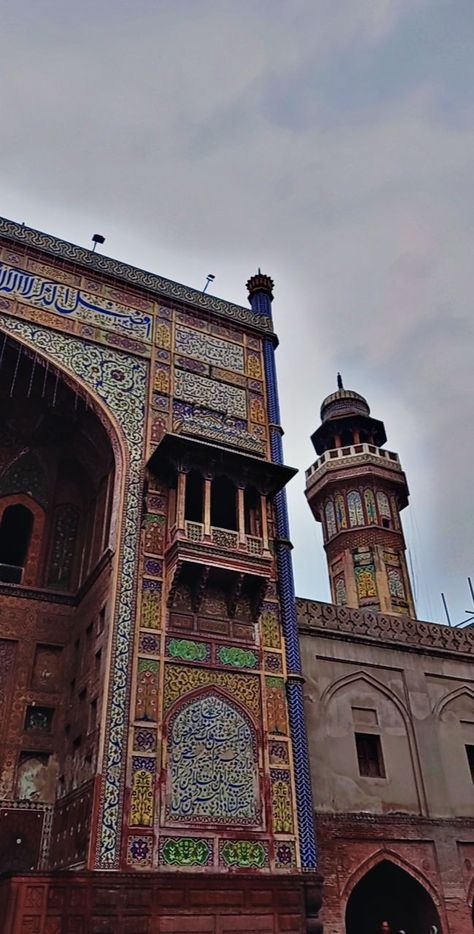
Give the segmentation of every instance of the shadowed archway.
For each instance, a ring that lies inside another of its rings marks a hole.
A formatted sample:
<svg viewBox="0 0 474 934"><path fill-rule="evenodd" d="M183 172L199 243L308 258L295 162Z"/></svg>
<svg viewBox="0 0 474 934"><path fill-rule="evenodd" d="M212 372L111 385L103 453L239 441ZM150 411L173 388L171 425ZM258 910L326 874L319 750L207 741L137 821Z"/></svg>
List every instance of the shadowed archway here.
<svg viewBox="0 0 474 934"><path fill-rule="evenodd" d="M389 860L384 860L365 874L352 891L346 907L346 934L379 934L382 922L387 921L390 925L390 934L398 934L402 931L406 934L431 934L433 925L439 934L443 934L437 909L430 895L416 879Z"/></svg>

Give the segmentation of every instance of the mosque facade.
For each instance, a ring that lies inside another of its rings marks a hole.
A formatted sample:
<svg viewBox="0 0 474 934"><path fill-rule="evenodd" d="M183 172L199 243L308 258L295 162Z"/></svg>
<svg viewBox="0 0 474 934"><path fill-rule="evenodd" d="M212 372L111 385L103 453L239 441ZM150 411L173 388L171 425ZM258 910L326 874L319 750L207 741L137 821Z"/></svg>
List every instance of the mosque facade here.
<svg viewBox="0 0 474 934"><path fill-rule="evenodd" d="M234 304L0 218L0 914L5 934L225 934L264 931L321 934L321 867L326 877L325 934L363 934L366 873L397 870L422 890L421 902L409 894L419 924L438 925L438 934L466 934L472 896L472 778L465 779L474 718L468 682L473 650L471 632L454 633L416 621L399 512L408 502L408 486L397 456L384 450L385 431L361 396L339 387L323 404L322 421L313 438L319 460L307 472L307 499L316 519L322 522L334 605L295 599L285 487L296 471L284 463L276 376L271 279L259 271L247 281L248 306ZM449 763L434 751L442 735L451 742ZM462 792L448 783L463 772ZM364 776L360 768L384 773Z"/></svg>

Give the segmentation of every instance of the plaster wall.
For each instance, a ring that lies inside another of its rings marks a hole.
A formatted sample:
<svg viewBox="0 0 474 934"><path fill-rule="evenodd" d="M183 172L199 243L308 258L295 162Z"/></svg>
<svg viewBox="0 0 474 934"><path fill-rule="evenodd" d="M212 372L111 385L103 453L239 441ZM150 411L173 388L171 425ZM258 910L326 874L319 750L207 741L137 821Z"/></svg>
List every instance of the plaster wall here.
<svg viewBox="0 0 474 934"><path fill-rule="evenodd" d="M376 645L318 636L302 635L301 644L311 768L317 809L323 811L365 811L415 813L432 817L472 816L474 809L474 789L466 753L466 743L472 742L474 731L474 675L472 663L464 658L441 658L431 654L401 650L389 645ZM354 735L356 731L380 735L386 778L367 778L359 775ZM375 711L370 724L358 711Z"/></svg>

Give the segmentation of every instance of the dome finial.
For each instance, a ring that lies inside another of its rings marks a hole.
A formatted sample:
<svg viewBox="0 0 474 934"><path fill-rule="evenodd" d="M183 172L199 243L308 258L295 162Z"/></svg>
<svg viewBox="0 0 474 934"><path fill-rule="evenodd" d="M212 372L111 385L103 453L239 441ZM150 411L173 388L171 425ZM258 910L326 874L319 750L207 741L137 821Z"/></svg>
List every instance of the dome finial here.
<svg viewBox="0 0 474 934"><path fill-rule="evenodd" d="M337 378L337 385L339 390L341 390L344 388L341 374L338 371Z"/></svg>

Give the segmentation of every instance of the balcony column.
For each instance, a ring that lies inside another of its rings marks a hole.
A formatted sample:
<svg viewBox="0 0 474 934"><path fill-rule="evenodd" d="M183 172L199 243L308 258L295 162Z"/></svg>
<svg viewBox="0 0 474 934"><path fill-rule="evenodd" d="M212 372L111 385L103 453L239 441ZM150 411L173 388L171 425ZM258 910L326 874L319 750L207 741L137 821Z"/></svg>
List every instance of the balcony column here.
<svg viewBox="0 0 474 934"><path fill-rule="evenodd" d="M340 448L341 446L341 438L339 434L335 434L334 439L335 446L336 448Z"/></svg>
<svg viewBox="0 0 474 934"><path fill-rule="evenodd" d="M355 429L354 428L353 435L353 443L356 444L360 444L360 435L359 430Z"/></svg>
<svg viewBox="0 0 474 934"><path fill-rule="evenodd" d="M261 508L261 522L262 536L263 550L267 552L269 548L268 531L268 520L267 503L267 499L265 495L261 494L260 498Z"/></svg>
<svg viewBox="0 0 474 934"><path fill-rule="evenodd" d="M237 489L237 500L238 522L238 539L239 545L246 545L245 517L245 504L244 497L246 488L238 486Z"/></svg>
<svg viewBox="0 0 474 934"><path fill-rule="evenodd" d="M203 527L204 537L209 538L211 537L211 501L212 479L209 477L204 477L203 504Z"/></svg>
<svg viewBox="0 0 474 934"><path fill-rule="evenodd" d="M177 531L184 531L185 527L185 509L186 487L186 472L183 468L178 470L177 489L176 522Z"/></svg>

